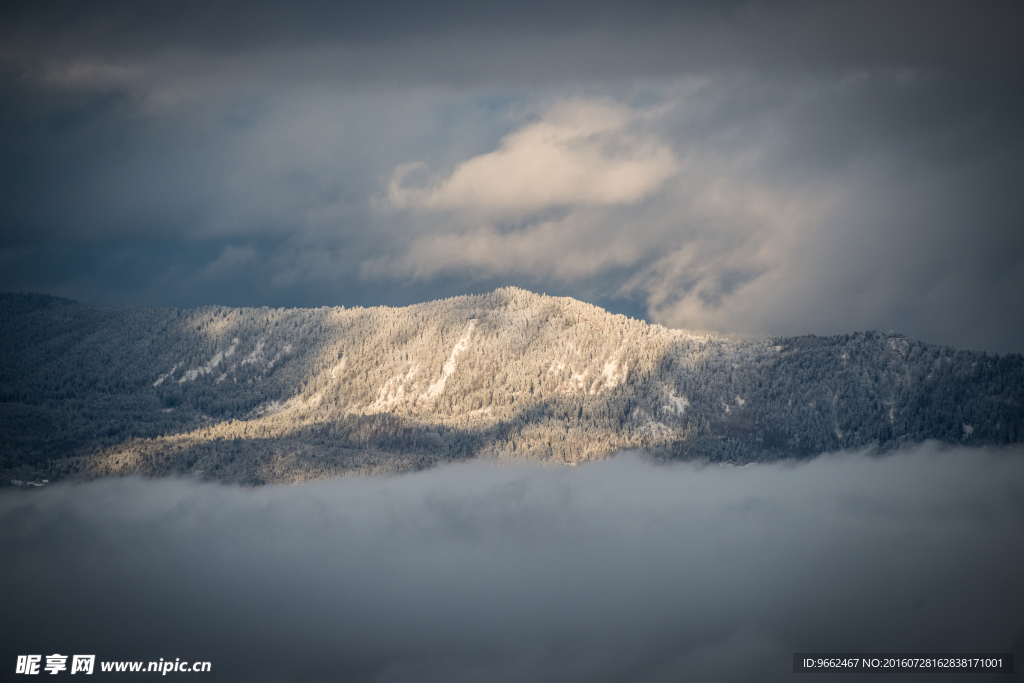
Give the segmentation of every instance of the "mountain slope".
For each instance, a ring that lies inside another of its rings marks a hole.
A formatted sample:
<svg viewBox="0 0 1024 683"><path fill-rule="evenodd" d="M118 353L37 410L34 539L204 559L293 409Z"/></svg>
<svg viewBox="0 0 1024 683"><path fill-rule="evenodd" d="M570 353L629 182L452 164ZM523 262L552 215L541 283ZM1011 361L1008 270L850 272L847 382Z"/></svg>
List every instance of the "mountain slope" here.
<svg viewBox="0 0 1024 683"><path fill-rule="evenodd" d="M807 456L829 450L875 444L882 448L929 438L977 445L1024 441L1024 364L1020 355L996 356L929 345L897 335L880 333L742 341L648 325L569 298L548 297L510 288L403 308L238 309L211 307L193 310L133 309L106 310L41 295L0 295L0 468L4 481L83 474L180 473L251 483L304 480L354 471L396 471L485 454L573 463L606 456L622 448L645 448L664 456L740 462Z"/></svg>

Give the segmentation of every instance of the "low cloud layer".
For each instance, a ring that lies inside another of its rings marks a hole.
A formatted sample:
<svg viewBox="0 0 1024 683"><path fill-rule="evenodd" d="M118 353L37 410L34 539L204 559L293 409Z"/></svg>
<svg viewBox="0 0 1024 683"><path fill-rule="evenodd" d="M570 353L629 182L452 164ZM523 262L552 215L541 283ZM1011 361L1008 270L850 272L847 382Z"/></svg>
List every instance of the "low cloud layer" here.
<svg viewBox="0 0 1024 683"><path fill-rule="evenodd" d="M94 653L101 659L208 659L223 680L487 681L789 681L793 651L1021 651L1024 646L1024 549L1024 462L1017 453L924 446L883 458L841 453L804 463L727 468L651 464L630 455L573 469L471 463L386 479L344 479L309 485L248 490L183 481L111 480L0 495L0 578L8 588L2 624L3 666L12 666L15 654Z"/></svg>

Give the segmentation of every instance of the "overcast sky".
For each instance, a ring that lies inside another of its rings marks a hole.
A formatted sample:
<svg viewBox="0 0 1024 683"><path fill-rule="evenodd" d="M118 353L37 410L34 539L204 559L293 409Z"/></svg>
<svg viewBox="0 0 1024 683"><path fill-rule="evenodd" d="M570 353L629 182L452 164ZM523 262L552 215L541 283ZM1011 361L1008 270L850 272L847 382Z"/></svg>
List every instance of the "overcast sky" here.
<svg viewBox="0 0 1024 683"><path fill-rule="evenodd" d="M1022 453L942 448L930 443L886 458L840 453L808 462L729 468L650 464L629 455L577 468L463 464L390 478L355 478L251 490L179 480L115 479L0 494L0 576L6 590L0 626L0 664L12 667L17 654L95 654L98 660L204 660L212 663L212 681L561 682L793 681L792 652L1014 652L1024 657L1024 487ZM858 682L928 679L918 671L902 677L855 674ZM970 674L944 674L942 681L1005 680ZM816 673L814 681L851 680Z"/></svg>
<svg viewBox="0 0 1024 683"><path fill-rule="evenodd" d="M98 305L396 305L509 285L575 297L670 326L765 334L833 333L869 329L899 331L934 342L1000 352L1024 350L1024 6L1019 2L697 2L415 2L270 4L257 3L7 2L0 16L0 290L50 292Z"/></svg>

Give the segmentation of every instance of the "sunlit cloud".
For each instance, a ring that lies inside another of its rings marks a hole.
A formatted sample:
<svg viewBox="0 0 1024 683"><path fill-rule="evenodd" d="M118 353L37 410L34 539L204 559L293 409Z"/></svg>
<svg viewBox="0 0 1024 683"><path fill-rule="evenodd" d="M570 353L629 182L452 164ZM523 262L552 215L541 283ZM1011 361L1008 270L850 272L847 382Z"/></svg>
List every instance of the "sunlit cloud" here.
<svg viewBox="0 0 1024 683"><path fill-rule="evenodd" d="M406 209L419 234L394 253L366 259L360 268L364 278L429 280L445 274L481 278L520 276L567 283L624 271L629 276L610 289L614 295L643 300L652 320L675 327L753 331L764 321L749 315L780 291L775 279L800 268L798 245L814 239L844 198L842 183L826 181L797 185L774 178L775 151L740 129L724 140L695 135L663 140L662 121L667 111L675 121L690 121L717 98L730 97L729 85L705 81L694 87L666 88L663 104L655 110L636 110L618 102L570 100L549 111L542 118L506 135L499 149L458 164L449 178L415 184L407 179L426 172L424 164L399 166L387 188L391 206ZM603 183L616 188L611 192L602 191ZM634 182L616 184L625 175Z"/></svg>
<svg viewBox="0 0 1024 683"><path fill-rule="evenodd" d="M603 227L587 221L595 217L575 212L561 220L536 223L521 230L503 232L490 225L458 233L446 232L419 237L400 257L367 260L362 267L364 275L371 277L399 276L422 280L446 273L466 273L482 276L525 274L533 276L566 279L591 276L615 267L632 265L644 256L645 249L642 241L633 242L621 235L607 234L608 239L596 242L590 238Z"/></svg>
<svg viewBox="0 0 1024 683"><path fill-rule="evenodd" d="M653 193L678 170L671 148L651 136L640 134L631 126L643 114L609 101L574 99L555 105L539 119L506 136L497 150L474 157L458 165L450 176L416 185L410 179L428 169L420 162L404 164L396 168L388 188L388 198L393 206L426 209L481 209L485 211L520 213L560 206L632 204Z"/></svg>

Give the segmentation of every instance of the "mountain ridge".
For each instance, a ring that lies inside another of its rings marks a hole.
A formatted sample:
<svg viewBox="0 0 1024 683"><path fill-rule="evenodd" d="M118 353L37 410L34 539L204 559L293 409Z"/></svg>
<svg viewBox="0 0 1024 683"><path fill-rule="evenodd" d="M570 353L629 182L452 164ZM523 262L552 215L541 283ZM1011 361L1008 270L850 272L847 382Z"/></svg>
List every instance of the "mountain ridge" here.
<svg viewBox="0 0 1024 683"><path fill-rule="evenodd" d="M306 480L357 472L394 472L479 456L526 458L573 464L636 448L667 458L697 458L738 463L811 456L824 451L872 446L881 450L927 439L979 445L1019 443L1024 437L1024 359L931 345L891 333L747 339L663 328L566 297L549 297L513 287L485 294L460 296L403 307L289 309L209 307L194 309L101 309L46 295L0 294L0 437L0 478L5 481L128 474L183 474L250 484Z"/></svg>

